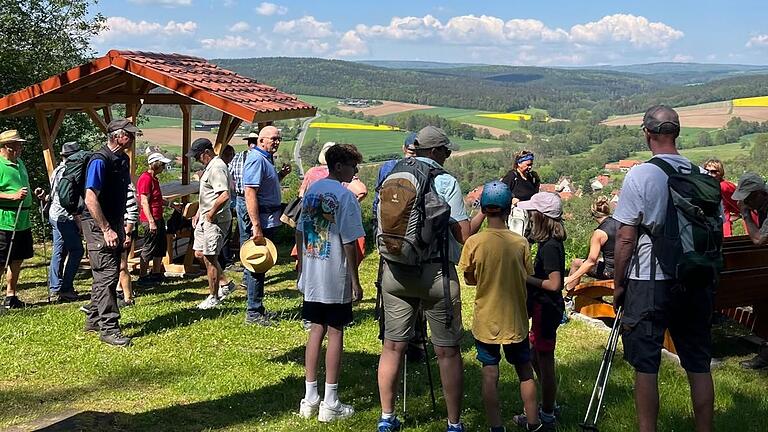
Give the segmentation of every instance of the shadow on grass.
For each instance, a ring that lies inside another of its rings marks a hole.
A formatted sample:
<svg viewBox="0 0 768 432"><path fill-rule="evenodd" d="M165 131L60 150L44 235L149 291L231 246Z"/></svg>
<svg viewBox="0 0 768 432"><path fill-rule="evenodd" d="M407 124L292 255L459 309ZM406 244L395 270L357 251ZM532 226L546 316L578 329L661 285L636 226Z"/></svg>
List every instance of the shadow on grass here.
<svg viewBox="0 0 768 432"><path fill-rule="evenodd" d="M137 332L133 333L128 330L127 335L131 337L139 337L160 332L189 326L202 319L209 320L219 318L226 315L233 315L241 312L239 308L233 307L222 307L214 309L202 310L193 307L193 308L178 310L157 316L145 322L130 322L123 325L125 330L139 328Z"/></svg>

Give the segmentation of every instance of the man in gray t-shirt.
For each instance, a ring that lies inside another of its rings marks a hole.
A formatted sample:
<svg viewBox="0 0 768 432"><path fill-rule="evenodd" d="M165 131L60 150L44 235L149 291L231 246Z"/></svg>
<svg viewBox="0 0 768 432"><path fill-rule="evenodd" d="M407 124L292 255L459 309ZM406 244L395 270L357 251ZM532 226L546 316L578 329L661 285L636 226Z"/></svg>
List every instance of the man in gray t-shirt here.
<svg viewBox="0 0 768 432"><path fill-rule="evenodd" d="M669 330L690 383L697 430L711 430L714 400L714 388L710 371L711 353L711 321L713 306L713 286L703 286L683 292L675 288L678 281L673 280L674 275L665 275L653 252L653 237L658 236L664 224L669 196L666 173L654 164L646 163L633 168L624 180L617 208L612 217L621 224L617 234L615 252L614 307L623 307L622 334L625 358L635 368L635 403L640 430L656 430L659 406L658 373L665 331ZM690 171L691 163L677 152L676 139L680 131L679 117L672 108L661 105L650 108L644 115L643 128L645 139L655 158L659 158L680 172Z"/></svg>
<svg viewBox="0 0 768 432"><path fill-rule="evenodd" d="M199 201L199 209L193 220L194 232L194 249L197 257L203 259L207 270L209 293L208 297L198 305L198 309L209 309L219 305L221 301L234 288L234 283L226 277L217 259L226 239L226 233L230 227L232 218L230 208L230 176L228 168L224 161L215 155L211 141L204 138L199 138L193 143L187 156L205 165L205 169L200 178Z"/></svg>

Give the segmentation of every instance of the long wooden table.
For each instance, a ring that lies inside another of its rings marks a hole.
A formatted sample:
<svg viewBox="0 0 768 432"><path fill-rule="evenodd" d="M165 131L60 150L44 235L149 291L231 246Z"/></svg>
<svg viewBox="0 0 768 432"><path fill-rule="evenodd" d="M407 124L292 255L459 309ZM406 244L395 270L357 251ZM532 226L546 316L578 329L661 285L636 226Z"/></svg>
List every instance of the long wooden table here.
<svg viewBox="0 0 768 432"><path fill-rule="evenodd" d="M185 185L178 181L162 184L161 189L164 200L173 201L177 200L199 193L199 182L190 182L189 184Z"/></svg>

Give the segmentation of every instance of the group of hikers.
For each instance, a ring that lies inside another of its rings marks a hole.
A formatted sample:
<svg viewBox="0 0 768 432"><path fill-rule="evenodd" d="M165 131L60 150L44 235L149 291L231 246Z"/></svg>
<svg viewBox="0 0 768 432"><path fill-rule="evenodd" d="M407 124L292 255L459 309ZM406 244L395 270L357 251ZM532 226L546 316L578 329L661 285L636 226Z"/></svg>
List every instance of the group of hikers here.
<svg viewBox="0 0 768 432"><path fill-rule="evenodd" d="M768 191L760 175L745 173L736 187L725 180L722 163L710 159L702 170L677 152L680 121L674 109L660 105L649 108L643 119L643 134L654 158L627 173L615 211L607 197L596 197L590 210L598 226L590 241L589 256L566 265L563 207L559 194L540 191L532 152L519 151L507 176L484 184L477 214L468 213L458 180L442 167L457 147L441 129L430 125L405 137L403 157L381 165L374 200L374 239L380 255L377 306L381 329L382 348L377 375L381 412L378 432L398 431L403 426L394 408L405 354L414 340L426 337L420 319L427 322L439 369L447 412L447 431L463 431L464 369L460 346L463 336L460 278L476 288L471 332L482 371L482 397L490 431L506 431L501 413L498 386L502 353L518 374L523 408L510 421L525 430L552 430L558 418L555 348L565 309L564 297L586 276L614 281L614 309L621 311L624 357L635 370L635 404L640 431L656 431L659 406L658 374L665 329L670 331L690 383L696 431L712 430L714 390L710 369L713 299L717 281L716 261L682 273L681 244L670 244L664 228L685 215L676 214L679 181L717 188L717 205L707 207L708 197L695 197L702 206L703 225L718 239L741 217L754 244L768 244ZM228 145L217 156L209 139L197 139L186 156L201 163L199 209L192 219L195 255L205 263L209 295L197 306L202 309L217 307L237 286L222 270L222 250L228 241L234 211L244 258L243 282L247 291L245 323L269 327L275 317L264 308L264 279L276 255L272 241L282 220L291 220L296 229L297 288L303 293L302 317L309 332L305 355L305 393L299 404L299 415L325 422L351 417L355 409L338 398L345 327L353 321L353 305L364 297L357 269L363 257L365 232L360 203L368 191L355 175L363 158L354 145L329 143L322 148L319 167L309 170L300 191L296 211L286 219L280 181L292 171L290 165L275 166L274 158L281 141L280 130L270 125L246 137L249 149L238 154ZM98 332L105 343L122 346L131 344L119 327L118 284L123 290L121 305L132 304L125 251L131 248L137 220L145 234L141 255L143 285L163 284L162 258L166 252L164 206L180 207L163 200L158 177L170 160L158 152L148 155L149 169L140 175L134 193L125 149L134 142L139 129L125 118L109 123L107 144L94 153L80 151L75 142L62 146L63 163L52 175L50 192L34 192L47 205L55 242L48 288L62 301L77 299L72 282L83 253L80 232L84 236L94 277L84 330ZM28 175L20 156L24 141L15 130L0 133L0 253L8 271L6 308L24 307L15 294L22 260L33 257L29 215L31 204ZM511 214L524 211L527 227L518 233L510 229ZM317 381L322 347L327 338L323 397ZM752 368L768 367L768 348L742 366ZM72 193L83 201L73 210ZM79 188L76 167L83 171Z"/></svg>

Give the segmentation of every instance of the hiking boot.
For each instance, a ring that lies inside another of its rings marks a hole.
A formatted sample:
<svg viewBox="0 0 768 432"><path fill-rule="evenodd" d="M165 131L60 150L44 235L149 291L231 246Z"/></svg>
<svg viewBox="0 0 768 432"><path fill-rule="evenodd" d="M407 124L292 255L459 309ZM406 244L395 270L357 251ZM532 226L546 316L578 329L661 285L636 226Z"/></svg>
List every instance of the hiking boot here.
<svg viewBox="0 0 768 432"><path fill-rule="evenodd" d="M114 346L125 347L131 345L131 338L125 336L119 331L113 333L107 334L101 334L100 340L105 343Z"/></svg>
<svg viewBox="0 0 768 432"><path fill-rule="evenodd" d="M462 422L457 425L448 425L446 431L449 432L465 432L465 428Z"/></svg>
<svg viewBox="0 0 768 432"><path fill-rule="evenodd" d="M208 297L200 303L198 304L197 308L203 310L211 309L216 307L220 305L221 301L216 297L212 295L208 295Z"/></svg>
<svg viewBox="0 0 768 432"><path fill-rule="evenodd" d="M394 416L388 419L380 418L377 427L377 432L396 432L400 431L402 425L398 418Z"/></svg>
<svg viewBox="0 0 768 432"><path fill-rule="evenodd" d="M77 293L73 291L63 291L65 292L59 291L61 292L56 293L56 301L59 303L65 303L74 302L79 300L79 297Z"/></svg>
<svg viewBox="0 0 768 432"><path fill-rule="evenodd" d="M143 287L148 287L152 286L159 285L165 282L165 278L164 274L160 273L151 273L141 277L134 283L138 286Z"/></svg>
<svg viewBox="0 0 768 432"><path fill-rule="evenodd" d="M248 325L259 325L263 327L267 327L272 326L272 322L270 318L266 315L261 313L251 313L253 314L246 313L245 324Z"/></svg>
<svg viewBox="0 0 768 432"><path fill-rule="evenodd" d="M223 300L235 291L236 287L235 283L231 280L228 284L224 285L220 285L218 291L218 296L220 300Z"/></svg>
<svg viewBox="0 0 768 432"><path fill-rule="evenodd" d="M19 300L18 297L14 295L15 296L6 296L5 301L4 299L3 307L7 309L23 309L28 307L28 304Z"/></svg>
<svg viewBox="0 0 768 432"><path fill-rule="evenodd" d="M94 324L92 323L86 322L83 329L84 332L99 332L100 328L98 324Z"/></svg>
<svg viewBox="0 0 768 432"><path fill-rule="evenodd" d="M550 430L554 430L556 419L555 415L548 415L539 410L539 419L540 423L536 425L531 425L528 421L526 413L521 414L513 416L513 423L518 426L527 430L536 431Z"/></svg>
<svg viewBox="0 0 768 432"><path fill-rule="evenodd" d="M745 369L754 370L759 370L768 367L768 361L759 354L750 359L740 362L740 366Z"/></svg>
<svg viewBox="0 0 768 432"><path fill-rule="evenodd" d="M302 399L300 403L299 415L306 419L310 419L316 416L318 413L321 400L318 398L313 404L305 399Z"/></svg>
<svg viewBox="0 0 768 432"><path fill-rule="evenodd" d="M335 406L331 406L322 401L319 405L318 421L323 422L329 422L348 418L354 414L354 410L352 406L344 404L339 401L338 400Z"/></svg>
<svg viewBox="0 0 768 432"><path fill-rule="evenodd" d="M121 308L126 308L134 306L135 302L133 299L128 300L124 300L121 296L117 298L117 303L120 309Z"/></svg>

